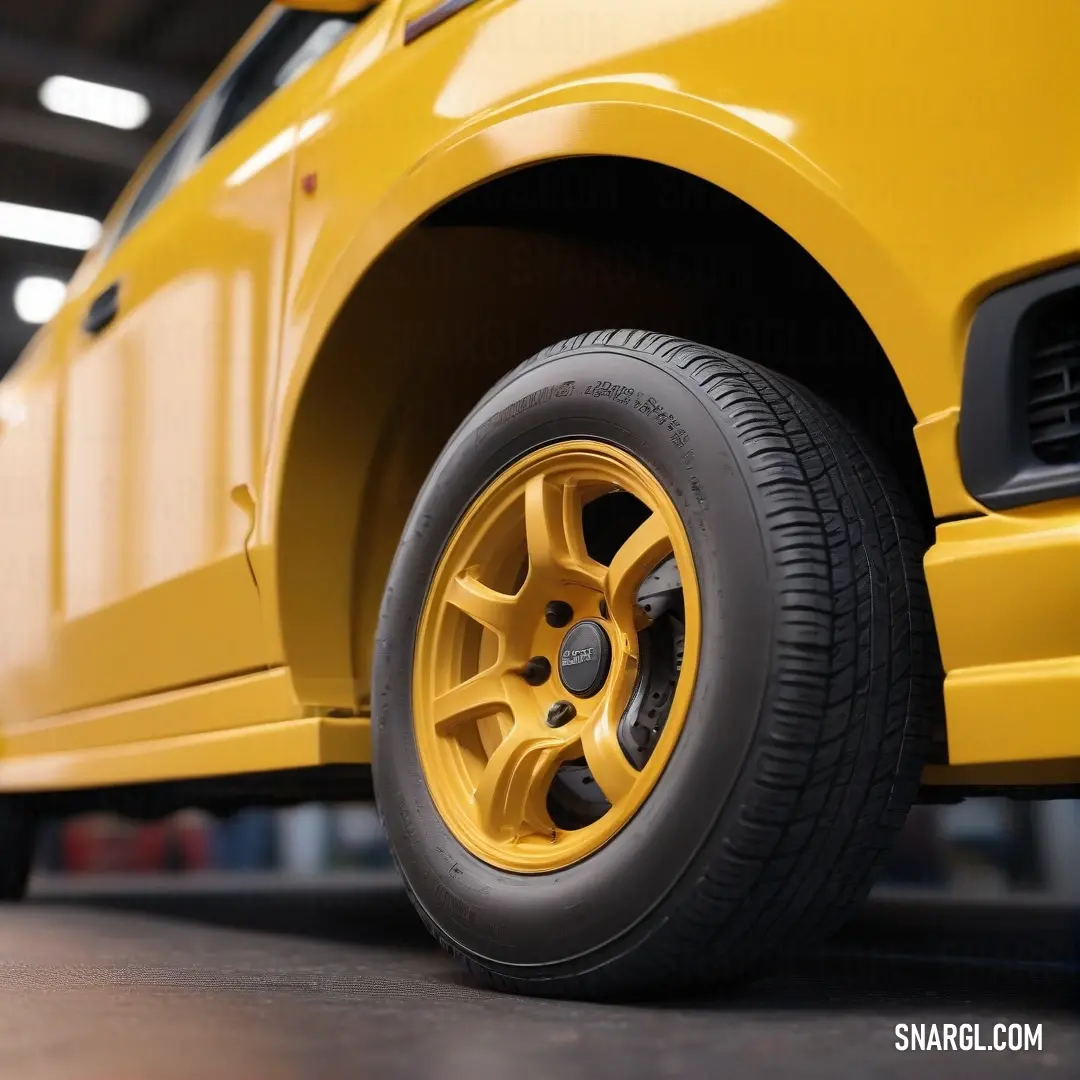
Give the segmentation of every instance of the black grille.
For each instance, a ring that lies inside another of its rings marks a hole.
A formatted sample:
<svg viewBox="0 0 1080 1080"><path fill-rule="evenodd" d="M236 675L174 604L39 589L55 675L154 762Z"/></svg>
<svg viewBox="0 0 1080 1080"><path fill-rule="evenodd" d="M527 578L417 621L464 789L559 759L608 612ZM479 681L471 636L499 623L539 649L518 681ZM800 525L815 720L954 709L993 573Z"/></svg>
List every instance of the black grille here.
<svg viewBox="0 0 1080 1080"><path fill-rule="evenodd" d="M1058 465L1080 462L1080 292L1070 291L1058 295L1029 313L1026 329L1028 364L1028 414L1031 448L1036 457L1047 464Z"/></svg>

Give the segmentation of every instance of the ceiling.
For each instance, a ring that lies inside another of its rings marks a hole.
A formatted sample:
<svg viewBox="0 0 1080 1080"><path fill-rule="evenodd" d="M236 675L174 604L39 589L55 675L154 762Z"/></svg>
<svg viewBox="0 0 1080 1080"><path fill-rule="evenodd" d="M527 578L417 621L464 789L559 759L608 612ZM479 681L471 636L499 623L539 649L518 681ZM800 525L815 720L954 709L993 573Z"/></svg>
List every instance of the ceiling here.
<svg viewBox="0 0 1080 1080"><path fill-rule="evenodd" d="M0 200L89 215L102 220L138 162L266 4L266 0L0 0ZM40 84L51 75L68 75L141 92L150 99L152 113L146 125L133 133L52 114L41 107L37 97ZM0 374L8 368L36 330L17 319L12 300L15 284L30 273L68 279L80 260L81 253L0 238Z"/></svg>

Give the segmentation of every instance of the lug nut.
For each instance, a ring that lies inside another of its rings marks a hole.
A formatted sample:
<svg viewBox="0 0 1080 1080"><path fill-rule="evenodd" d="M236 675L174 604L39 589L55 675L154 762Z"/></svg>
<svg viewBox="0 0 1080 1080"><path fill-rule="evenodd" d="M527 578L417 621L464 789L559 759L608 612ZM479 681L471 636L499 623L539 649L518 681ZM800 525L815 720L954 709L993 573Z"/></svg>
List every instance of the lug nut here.
<svg viewBox="0 0 1080 1080"><path fill-rule="evenodd" d="M576 707L570 702L563 699L554 703L547 713L546 722L549 726L555 728L563 726L573 720L576 715Z"/></svg>
<svg viewBox="0 0 1080 1080"><path fill-rule="evenodd" d="M569 604L563 601L551 601L545 606L545 619L550 626L558 628L566 626L573 617L573 609Z"/></svg>
<svg viewBox="0 0 1080 1080"><path fill-rule="evenodd" d="M542 656L533 656L525 665L521 672L522 677L529 685L536 686L543 685L551 676L551 665L548 659Z"/></svg>

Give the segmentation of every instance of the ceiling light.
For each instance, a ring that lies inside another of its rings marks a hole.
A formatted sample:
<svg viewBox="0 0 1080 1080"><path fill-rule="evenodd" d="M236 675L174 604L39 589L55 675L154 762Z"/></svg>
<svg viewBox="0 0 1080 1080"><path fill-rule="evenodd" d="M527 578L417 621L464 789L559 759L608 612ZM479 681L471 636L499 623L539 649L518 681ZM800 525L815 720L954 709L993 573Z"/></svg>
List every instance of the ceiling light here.
<svg viewBox="0 0 1080 1080"><path fill-rule="evenodd" d="M64 282L53 277L26 277L19 282L14 291L14 307L19 318L24 322L37 325L46 323L58 312L64 301L66 293L66 286Z"/></svg>
<svg viewBox="0 0 1080 1080"><path fill-rule="evenodd" d="M39 90L39 101L49 111L126 130L133 130L145 124L150 115L150 104L145 96L137 92L62 75L47 78Z"/></svg>
<svg viewBox="0 0 1080 1080"><path fill-rule="evenodd" d="M89 250L99 239L101 232L101 224L90 217L58 211L0 201L0 237L77 250Z"/></svg>

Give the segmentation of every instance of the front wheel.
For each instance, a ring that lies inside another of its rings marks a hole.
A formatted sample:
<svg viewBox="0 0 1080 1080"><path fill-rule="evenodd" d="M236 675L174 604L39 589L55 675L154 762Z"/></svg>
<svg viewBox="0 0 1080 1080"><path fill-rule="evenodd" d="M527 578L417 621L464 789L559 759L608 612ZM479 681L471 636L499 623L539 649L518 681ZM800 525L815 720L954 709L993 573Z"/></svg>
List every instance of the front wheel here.
<svg viewBox="0 0 1080 1080"><path fill-rule="evenodd" d="M844 421L800 386L734 356L657 335L624 331L595 334L547 349L501 382L470 415L441 455L417 500L389 577L380 620L374 676L374 778L380 811L411 898L435 935L492 986L546 995L608 997L708 986L749 973L775 953L826 931L865 893L881 855L913 799L940 679L921 564L921 531L897 485Z"/></svg>

